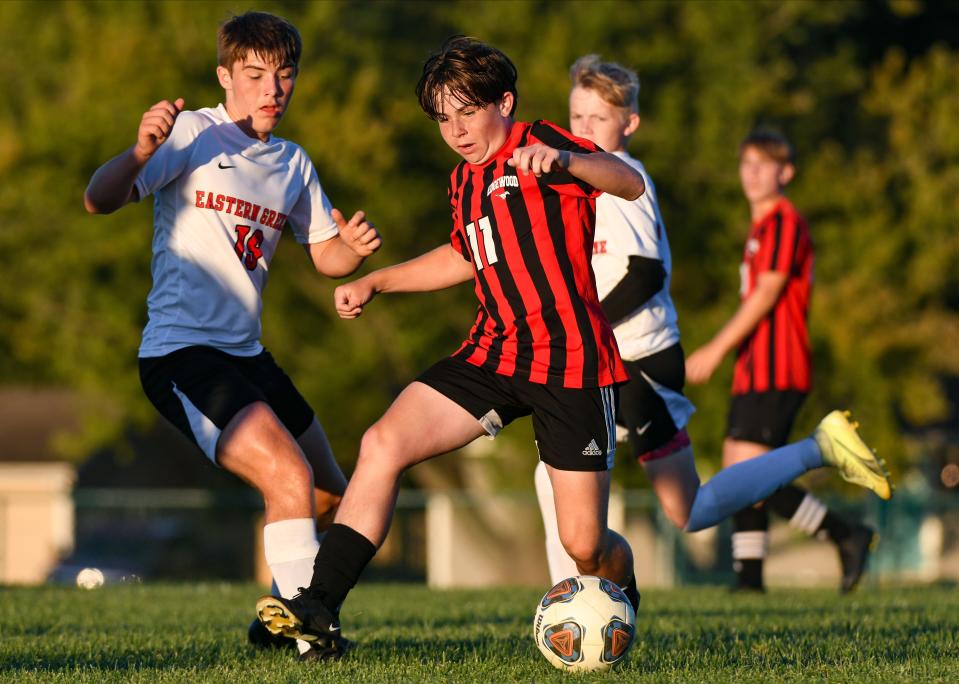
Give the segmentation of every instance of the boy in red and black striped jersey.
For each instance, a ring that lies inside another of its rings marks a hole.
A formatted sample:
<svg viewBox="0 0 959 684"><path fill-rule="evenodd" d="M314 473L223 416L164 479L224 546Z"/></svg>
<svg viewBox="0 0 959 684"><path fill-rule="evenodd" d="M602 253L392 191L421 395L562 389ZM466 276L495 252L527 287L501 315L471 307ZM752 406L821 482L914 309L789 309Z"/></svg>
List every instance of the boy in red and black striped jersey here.
<svg viewBox="0 0 959 684"><path fill-rule="evenodd" d="M257 601L258 616L272 633L311 640L315 645L306 657L318 659L338 658L347 645L340 635L339 607L387 534L402 473L413 465L464 446L480 436L492 436L518 417L531 416L540 458L546 465L554 496L559 536L578 573L605 577L619 584L635 609L638 605L631 549L624 539L606 526L611 469L615 452L616 387L628 378L610 325L601 307L590 263L595 225L595 199L602 191L632 201L644 193L644 177L625 162L549 122L514 122L516 67L502 52L470 38L454 37L426 62L417 90L423 110L437 122L442 139L464 159L452 172L448 194L453 223L451 242L401 264L381 269L335 290L337 314L351 320L379 293L434 291L472 280L479 303L476 321L463 346L412 381L362 439L358 461L334 522L316 555L312 584L293 600L266 596ZM805 441L774 460L792 463L791 474L771 478L763 458L742 465L700 487L693 468L696 495L689 507L688 530L716 524L749 502L756 502L806 470L833 463L832 437L823 435ZM839 430L872 459L870 451L840 419ZM859 474L866 468L858 457L845 460ZM875 481L866 472L859 482Z"/></svg>
<svg viewBox="0 0 959 684"><path fill-rule="evenodd" d="M813 245L805 222L782 191L795 175L792 148L783 136L769 131L757 131L749 135L740 145L740 178L751 211L752 221L741 267L741 305L736 313L708 344L691 354L687 362L687 377L692 384L706 382L727 353L737 348L727 433L722 456L726 466L754 458L786 443L798 410L810 390L812 370L807 318L813 275ZM768 545L768 509L786 518L796 528L812 535L822 532L838 545L843 569L842 592L852 590L862 573L875 534L869 527L844 522L814 496L791 484L768 498L763 506L745 508L734 515L733 556L738 577L737 589L763 590L762 564Z"/></svg>
<svg viewBox="0 0 959 684"><path fill-rule="evenodd" d="M628 379L613 333L601 308L591 267L596 197L604 192L633 200L644 193L643 176L613 155L547 121L519 122L513 119L517 99L515 66L502 52L468 37L454 37L426 62L417 90L422 108L438 125L443 140L463 158L451 174L448 192L453 224L450 242L409 261L374 272L335 290L335 305L341 318L356 318L377 293L439 290L472 280L479 304L475 324L461 347L410 384L363 437L356 467L334 524L316 558L314 580L299 602L265 598L257 606L262 619L272 630L288 611L320 637L338 634L336 618L340 604L387 534L402 472L417 463L461 447L484 435L491 437L515 419L531 415L541 460L547 463L556 495L560 532L581 573L608 578L624 588L632 605L638 607L630 548L623 538L606 527L610 473L615 451L616 385ZM342 651L334 639L327 657L336 657Z"/></svg>

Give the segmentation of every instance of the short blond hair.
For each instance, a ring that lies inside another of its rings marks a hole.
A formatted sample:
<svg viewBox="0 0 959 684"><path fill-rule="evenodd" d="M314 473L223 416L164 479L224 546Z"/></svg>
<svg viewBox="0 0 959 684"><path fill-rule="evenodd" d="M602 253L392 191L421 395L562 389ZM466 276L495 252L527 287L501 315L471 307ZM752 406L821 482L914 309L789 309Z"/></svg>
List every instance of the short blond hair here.
<svg viewBox="0 0 959 684"><path fill-rule="evenodd" d="M570 77L574 88L579 87L595 91L609 104L637 113L639 112L638 99L640 83L636 72L613 62L603 62L598 54L588 54L576 60L570 68Z"/></svg>

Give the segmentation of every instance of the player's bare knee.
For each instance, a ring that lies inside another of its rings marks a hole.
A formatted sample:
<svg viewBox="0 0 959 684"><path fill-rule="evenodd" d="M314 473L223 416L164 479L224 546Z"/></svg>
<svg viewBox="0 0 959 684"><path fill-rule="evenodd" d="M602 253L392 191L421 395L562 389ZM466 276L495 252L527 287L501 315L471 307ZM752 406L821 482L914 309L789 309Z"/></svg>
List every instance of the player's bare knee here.
<svg viewBox="0 0 959 684"><path fill-rule="evenodd" d="M372 465L385 472L403 472L409 465L404 458L402 446L393 431L379 421L365 431L361 441L358 465Z"/></svg>
<svg viewBox="0 0 959 684"><path fill-rule="evenodd" d="M238 449L250 449L265 448L278 440L285 441L291 439L285 434L285 429L268 405L262 402L254 402L241 409L229 422L222 432L218 445L218 449L226 451L234 451Z"/></svg>
<svg viewBox="0 0 959 684"><path fill-rule="evenodd" d="M580 536L569 539L561 539L565 550L580 570L588 574L598 568L600 564L602 549L598 539Z"/></svg>
<svg viewBox="0 0 959 684"><path fill-rule="evenodd" d="M339 506L342 499L340 495L317 489L314 492L316 507L316 516L318 521L332 520Z"/></svg>

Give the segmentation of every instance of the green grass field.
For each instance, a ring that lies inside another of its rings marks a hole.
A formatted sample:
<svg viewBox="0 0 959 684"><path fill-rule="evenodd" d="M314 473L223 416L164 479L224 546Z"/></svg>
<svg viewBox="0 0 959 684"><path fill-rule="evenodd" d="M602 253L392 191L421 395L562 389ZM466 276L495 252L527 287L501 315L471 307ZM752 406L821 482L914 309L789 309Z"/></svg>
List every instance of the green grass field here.
<svg viewBox="0 0 959 684"><path fill-rule="evenodd" d="M484 681L488 684L517 681L567 681L572 676L552 669L538 652L531 638L531 617L540 592L534 590L434 591L411 585L360 585L344 607L345 634L361 643L348 662L302 665L285 653L255 652L244 642L258 588L251 585L111 585L91 592L68 587L0 589L0 679L5 681L110 682L355 682ZM574 676L575 681L766 681L959 681L959 591L950 587L867 590L843 599L827 590L774 590L764 596L733 596L719 588L644 591L635 644L628 662L613 675Z"/></svg>

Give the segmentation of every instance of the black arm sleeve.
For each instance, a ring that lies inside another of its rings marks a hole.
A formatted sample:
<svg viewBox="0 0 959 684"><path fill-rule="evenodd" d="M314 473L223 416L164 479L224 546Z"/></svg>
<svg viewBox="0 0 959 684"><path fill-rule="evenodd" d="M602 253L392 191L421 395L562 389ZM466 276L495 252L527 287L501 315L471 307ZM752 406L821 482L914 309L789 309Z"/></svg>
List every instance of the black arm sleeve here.
<svg viewBox="0 0 959 684"><path fill-rule="evenodd" d="M666 278L666 273L662 260L633 255L628 258L627 272L600 303L609 322L614 323L626 317L645 304L648 300L662 289Z"/></svg>

